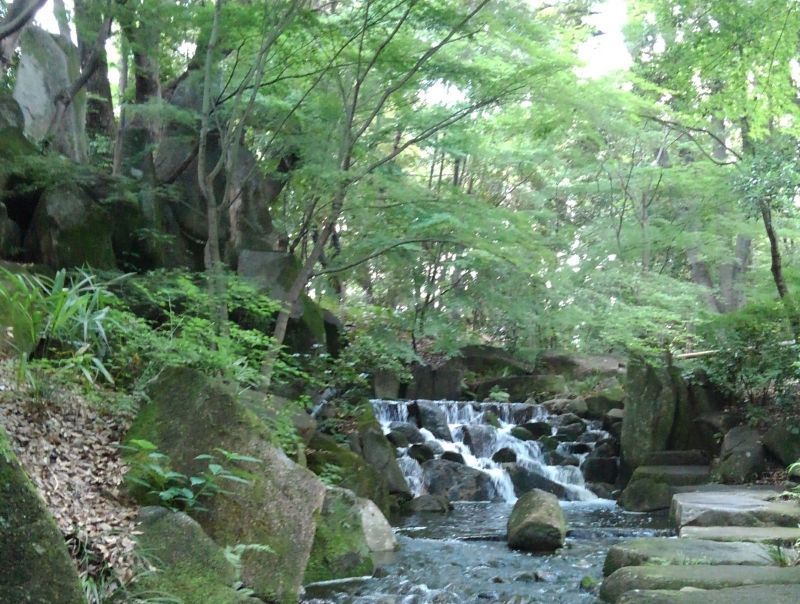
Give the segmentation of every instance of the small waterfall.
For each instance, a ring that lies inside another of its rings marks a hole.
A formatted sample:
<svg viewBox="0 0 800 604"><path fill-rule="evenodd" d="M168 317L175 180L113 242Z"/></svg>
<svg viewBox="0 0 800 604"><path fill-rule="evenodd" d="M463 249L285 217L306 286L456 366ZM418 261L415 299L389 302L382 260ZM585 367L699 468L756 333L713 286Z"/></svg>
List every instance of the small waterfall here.
<svg viewBox="0 0 800 604"><path fill-rule="evenodd" d="M553 485L560 491L562 498L583 501L598 498L586 488L580 468L572 465L549 465L541 444L535 440L520 440L510 433L515 426L533 422L547 422L552 426L551 435L555 434L560 421L559 416L550 416L544 406L521 403L510 403L446 401L423 401L428 406L434 405L445 418L453 440L437 439L431 431L423 427L418 429L426 442L431 443L436 451L461 455L466 465L488 475L499 497L510 504L516 501L514 484L506 466L493 460L495 453L504 449L513 452L518 467ZM391 432L393 423L410 423L417 427L416 418L412 416L413 401L372 400L374 411L386 434ZM596 442L605 436L599 425L589 424L585 439L577 443L561 443L556 450L563 455L571 455L581 463ZM398 448L398 461L414 496L424 493L424 473L420 463L409 457L407 448ZM570 447L583 452L573 453Z"/></svg>

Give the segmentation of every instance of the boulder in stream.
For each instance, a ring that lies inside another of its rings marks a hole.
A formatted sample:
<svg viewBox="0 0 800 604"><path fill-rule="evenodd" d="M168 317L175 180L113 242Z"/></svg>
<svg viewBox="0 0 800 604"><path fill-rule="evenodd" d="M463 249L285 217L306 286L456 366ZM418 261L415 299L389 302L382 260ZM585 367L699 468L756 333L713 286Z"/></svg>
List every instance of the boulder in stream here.
<svg viewBox="0 0 800 604"><path fill-rule="evenodd" d="M487 457L491 456L496 440L496 429L492 426L481 424L471 424L463 428L463 442L469 447L471 452L477 457Z"/></svg>
<svg viewBox="0 0 800 604"><path fill-rule="evenodd" d="M445 496L426 494L422 494L411 501L408 505L409 510L417 513L421 512L442 513L446 513L453 509L452 505Z"/></svg>
<svg viewBox="0 0 800 604"><path fill-rule="evenodd" d="M552 480L533 470L516 463L502 464L511 479L514 488L515 494L519 497L533 490L541 490L552 494L560 499L570 499L570 495L567 489L562 485Z"/></svg>
<svg viewBox="0 0 800 604"><path fill-rule="evenodd" d="M537 552L553 551L563 546L566 534L566 524L563 512L556 497L541 490L535 489L520 497L514 506L510 515L507 528L509 546L514 549Z"/></svg>
<svg viewBox="0 0 800 604"><path fill-rule="evenodd" d="M425 442L425 437L416 426L408 422L390 422L389 427L392 434L397 434L401 435L406 439L408 443L415 444Z"/></svg>
<svg viewBox="0 0 800 604"><path fill-rule="evenodd" d="M450 501L479 501L494 500L498 495L489 475L469 466L462 464L440 459L428 461L422 464L424 476L423 481L425 487L429 494L446 496Z"/></svg>
<svg viewBox="0 0 800 604"><path fill-rule="evenodd" d="M410 411L417 419L419 426L428 430L438 439L452 442L453 440L449 427L445 410L434 402L422 400L418 400L410 405Z"/></svg>
<svg viewBox="0 0 800 604"><path fill-rule="evenodd" d="M516 452L511 449L512 448L504 447L496 451L492 456L492 460L497 463L515 463L517 460L517 456Z"/></svg>

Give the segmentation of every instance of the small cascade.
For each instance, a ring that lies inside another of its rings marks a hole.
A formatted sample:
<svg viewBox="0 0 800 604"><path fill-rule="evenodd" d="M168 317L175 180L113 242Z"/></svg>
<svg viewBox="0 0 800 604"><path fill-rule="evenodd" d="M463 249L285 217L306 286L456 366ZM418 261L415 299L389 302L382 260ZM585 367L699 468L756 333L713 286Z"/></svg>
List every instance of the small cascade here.
<svg viewBox="0 0 800 604"><path fill-rule="evenodd" d="M586 421L579 439L570 438L568 429L561 430L561 416L550 414L541 404L447 401L404 401L372 400L376 417L387 435L396 429L411 430L439 458L463 460L464 465L488 475L497 498L509 503L517 501L516 492L529 488L542 488L558 495L562 499L584 501L598 499L586 486L579 467L597 442L608 436L598 424ZM410 446L398 448L398 461L413 494L417 496L426 492L425 471L420 463L408 453L414 445ZM518 430L512 433L516 426L535 426L544 433L537 435L558 439L559 445L549 454L540 440L521 438ZM569 459L571 464L554 462L556 456ZM445 438L448 427L452 440Z"/></svg>

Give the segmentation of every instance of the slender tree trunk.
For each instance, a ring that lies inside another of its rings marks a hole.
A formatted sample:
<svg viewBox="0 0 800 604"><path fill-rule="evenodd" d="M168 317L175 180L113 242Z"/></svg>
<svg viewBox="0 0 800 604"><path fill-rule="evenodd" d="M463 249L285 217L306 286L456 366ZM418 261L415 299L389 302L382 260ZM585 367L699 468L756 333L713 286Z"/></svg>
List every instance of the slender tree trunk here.
<svg viewBox="0 0 800 604"><path fill-rule="evenodd" d="M795 340L800 342L800 318L797 313L794 303L790 295L783 275L781 254L779 246L779 240L774 228L769 202L762 200L759 204L764 226L770 245L771 267L771 271L776 288L781 299L786 309L789 321L793 334Z"/></svg>

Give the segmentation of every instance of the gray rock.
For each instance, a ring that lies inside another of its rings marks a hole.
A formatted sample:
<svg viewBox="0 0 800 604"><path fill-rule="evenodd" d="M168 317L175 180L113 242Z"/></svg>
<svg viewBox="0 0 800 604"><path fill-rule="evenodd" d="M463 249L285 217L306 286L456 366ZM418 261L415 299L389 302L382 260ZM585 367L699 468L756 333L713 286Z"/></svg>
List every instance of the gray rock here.
<svg viewBox="0 0 800 604"><path fill-rule="evenodd" d="M525 428L520 426L514 426L510 431L510 435L519 440L526 441L535 440L535 436Z"/></svg>
<svg viewBox="0 0 800 604"><path fill-rule="evenodd" d="M397 548L397 542L390 524L379 508L371 500L363 498L357 498L357 505L360 515L362 528L367 545L372 552L381 552L392 551Z"/></svg>
<svg viewBox="0 0 800 604"><path fill-rule="evenodd" d="M408 422L390 422L389 427L392 432L400 434L405 437L408 442L412 444L421 443L425 442L425 437L416 426Z"/></svg>
<svg viewBox="0 0 800 604"><path fill-rule="evenodd" d="M454 462L454 463L465 464L464 456L459 453L452 451L446 451L441 455L441 459L444 460Z"/></svg>
<svg viewBox="0 0 800 604"><path fill-rule="evenodd" d="M415 444L408 448L407 455L421 464L434 458L435 456L433 450L426 444Z"/></svg>
<svg viewBox="0 0 800 604"><path fill-rule="evenodd" d="M410 511L419 512L446 513L450 511L453 507L446 497L440 495L422 494L409 502L408 507Z"/></svg>
<svg viewBox="0 0 800 604"><path fill-rule="evenodd" d="M763 436L763 443L767 450L785 466L789 465L800 460L800 430L795 426L790 427L783 424L777 424L770 427Z"/></svg>
<svg viewBox="0 0 800 604"><path fill-rule="evenodd" d="M428 461L422 464L423 474L423 484L429 494L446 496L449 501L484 501L496 499L497 493L489 475L465 465L445 460L437 459Z"/></svg>
<svg viewBox="0 0 800 604"><path fill-rule="evenodd" d="M472 453L477 457L490 457L494 449L496 438L496 429L492 426L481 424L472 424L464 427L463 436L463 441L469 448Z"/></svg>
<svg viewBox="0 0 800 604"><path fill-rule="evenodd" d="M552 434L552 426L548 422L540 421L535 422L529 422L522 425L522 427L526 430L535 438Z"/></svg>
<svg viewBox="0 0 800 604"><path fill-rule="evenodd" d="M540 490L552 494L560 499L570 499L570 492L562 485L540 474L533 470L515 463L510 464L503 464L503 467L509 475L515 490L515 494L519 497L533 490Z"/></svg>
<svg viewBox="0 0 800 604"><path fill-rule="evenodd" d="M52 135L52 143L57 150L77 162L84 162L88 154L88 141L85 130L86 112L86 94L83 90L78 93L59 122L61 126L54 132L49 131L57 110L56 99L62 92L69 89L71 85L80 76L80 59L77 48L69 41L61 36L49 33L30 24L20 37L21 59L17 71L13 95L24 116L24 130L27 138L39 142Z"/></svg>
<svg viewBox="0 0 800 604"><path fill-rule="evenodd" d="M411 404L411 411L417 418L420 427L427 429L437 438L442 440L449 441L453 440L447 421L445 410L435 403L431 401L418 400Z"/></svg>
<svg viewBox="0 0 800 604"><path fill-rule="evenodd" d="M724 588L757 584L764 585L800 584L800 567L788 568L723 565L717 566L695 565L685 566L637 566L620 568L603 581L599 596L605 601L613 604L620 601L622 595L635 589L648 590L677 590L687 588L695 588L716 590Z"/></svg>
<svg viewBox="0 0 800 604"><path fill-rule="evenodd" d="M612 484L616 482L618 471L618 459L615 457L588 457L582 464L581 469L584 479L588 482L603 482Z"/></svg>
<svg viewBox="0 0 800 604"><path fill-rule="evenodd" d="M496 451L492 456L492 460L497 463L515 463L517 460L517 455L511 448L504 447Z"/></svg>
<svg viewBox="0 0 800 604"><path fill-rule="evenodd" d="M572 424L564 425L559 427L555 435L556 438L564 442L574 442L579 436L585 432L586 428L584 424L580 423L574 423Z"/></svg>
<svg viewBox="0 0 800 604"><path fill-rule="evenodd" d="M800 601L800 585L756 585L751 586L709 590L690 588L675 590L639 590L628 592L621 597L618 604L726 604L746 602L748 604L795 604Z"/></svg>
<svg viewBox="0 0 800 604"><path fill-rule="evenodd" d="M760 434L754 429L747 426L739 426L732 429L725 435L720 456L720 460L716 470L722 482L726 484L742 484L757 478L766 471L766 462L765 453Z"/></svg>
<svg viewBox="0 0 800 604"><path fill-rule="evenodd" d="M796 528L800 523L800 507L794 501L785 501L778 498L779 492L771 488L743 487L717 487L712 490L681 493L676 494L673 498L670 513L671 522L675 528L681 529L685 526L733 526L754 527L777 526Z"/></svg>
<svg viewBox="0 0 800 604"><path fill-rule="evenodd" d="M411 491L397 461L394 448L384 435L380 427L376 423L365 426L359 430L358 436L361 454L365 461L370 465L381 475L385 478L390 493L394 494L402 498L411 498Z"/></svg>
<svg viewBox="0 0 800 604"><path fill-rule="evenodd" d="M608 576L620 568L628 566L638 566L650 564L671 565L696 565L700 564L715 565L775 566L776 562L770 554L770 549L766 546L754 543L728 543L706 540L685 538L677 539L653 538L641 538L621 543L611 547L606 557L603 569L603 575Z"/></svg>
<svg viewBox="0 0 800 604"><path fill-rule="evenodd" d="M553 495L540 490L533 490L520 497L513 508L507 525L508 543L511 548L534 552L553 551L563 546L566 534L566 522L557 498Z"/></svg>

